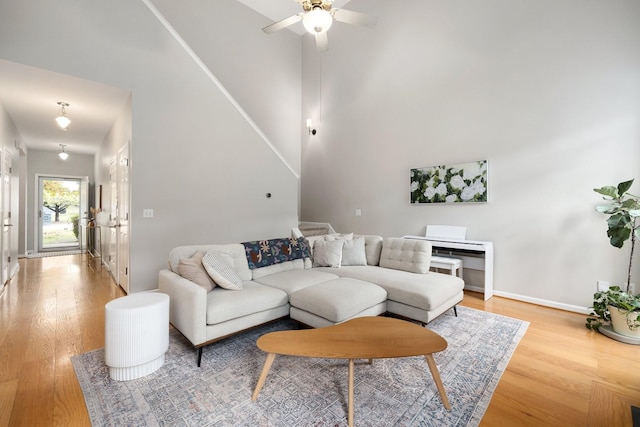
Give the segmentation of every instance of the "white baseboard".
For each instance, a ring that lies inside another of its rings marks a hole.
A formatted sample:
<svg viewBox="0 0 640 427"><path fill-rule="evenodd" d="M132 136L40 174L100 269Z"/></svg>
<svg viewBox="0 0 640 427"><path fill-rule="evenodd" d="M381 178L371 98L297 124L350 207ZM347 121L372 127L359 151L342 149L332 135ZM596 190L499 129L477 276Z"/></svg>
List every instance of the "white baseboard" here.
<svg viewBox="0 0 640 427"><path fill-rule="evenodd" d="M17 263L15 263L12 267L12 268L9 275L9 280L13 279L13 277L17 274L20 269L20 265Z"/></svg>
<svg viewBox="0 0 640 427"><path fill-rule="evenodd" d="M589 315L591 311L589 308L585 307L561 303L553 301L547 300L501 291L494 291L494 295L506 298L525 302L534 304L578 313L582 314Z"/></svg>

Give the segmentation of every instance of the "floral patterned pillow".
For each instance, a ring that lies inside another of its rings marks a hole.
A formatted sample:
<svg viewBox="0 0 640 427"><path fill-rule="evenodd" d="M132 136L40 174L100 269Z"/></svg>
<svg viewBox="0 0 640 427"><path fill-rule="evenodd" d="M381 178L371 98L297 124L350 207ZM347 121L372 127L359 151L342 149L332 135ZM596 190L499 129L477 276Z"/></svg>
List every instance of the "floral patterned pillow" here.
<svg viewBox="0 0 640 427"><path fill-rule="evenodd" d="M243 242L248 263L250 269L254 269L298 259L310 258L309 246L307 240L304 238L285 238L257 241Z"/></svg>

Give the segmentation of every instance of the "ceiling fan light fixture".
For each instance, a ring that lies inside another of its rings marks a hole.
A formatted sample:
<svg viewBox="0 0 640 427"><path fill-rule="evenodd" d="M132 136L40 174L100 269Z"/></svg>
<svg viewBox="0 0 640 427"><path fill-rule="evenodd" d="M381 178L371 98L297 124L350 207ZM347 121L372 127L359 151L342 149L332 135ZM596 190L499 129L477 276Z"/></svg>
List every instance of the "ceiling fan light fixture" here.
<svg viewBox="0 0 640 427"><path fill-rule="evenodd" d="M56 121L59 127L63 130L67 130L67 128L71 122L69 118L66 116L66 112L65 107L67 107L70 105L68 103L59 101L61 102L57 102L57 104L61 106L60 111L58 117L56 117Z"/></svg>
<svg viewBox="0 0 640 427"><path fill-rule="evenodd" d="M320 7L314 7L313 9L305 14L302 20L305 28L309 33L313 34L324 33L331 27L333 20L331 13L325 10Z"/></svg>

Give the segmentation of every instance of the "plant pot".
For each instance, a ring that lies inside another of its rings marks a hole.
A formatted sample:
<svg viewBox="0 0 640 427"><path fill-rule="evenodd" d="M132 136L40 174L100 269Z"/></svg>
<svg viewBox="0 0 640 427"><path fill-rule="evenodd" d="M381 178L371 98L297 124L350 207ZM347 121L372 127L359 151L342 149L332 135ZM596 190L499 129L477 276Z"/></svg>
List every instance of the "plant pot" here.
<svg viewBox="0 0 640 427"><path fill-rule="evenodd" d="M640 316L640 312L631 312L627 313L625 310L621 310L613 306L608 306L611 318L612 327L615 332L621 335L636 338L640 338L640 327L631 328L629 325L636 324L636 319Z"/></svg>

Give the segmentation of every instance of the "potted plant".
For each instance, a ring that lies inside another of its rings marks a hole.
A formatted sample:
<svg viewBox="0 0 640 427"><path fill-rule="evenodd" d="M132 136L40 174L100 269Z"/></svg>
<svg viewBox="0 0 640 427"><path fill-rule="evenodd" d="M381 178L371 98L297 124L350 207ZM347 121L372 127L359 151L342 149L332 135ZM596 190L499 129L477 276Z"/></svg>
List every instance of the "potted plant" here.
<svg viewBox="0 0 640 427"><path fill-rule="evenodd" d="M640 294L633 294L631 287L631 274L636 238L640 237L640 225L637 220L640 215L640 197L628 192L634 180L620 182L617 186L607 186L595 189L608 203L596 206L596 210L607 215L607 234L613 247L622 248L625 242L631 238L631 248L628 267L626 286L624 290L618 286L613 286L606 290L594 293L594 300L593 311L587 321L586 325L589 329L598 330L602 325L611 323L615 332L622 335L640 338Z"/></svg>

